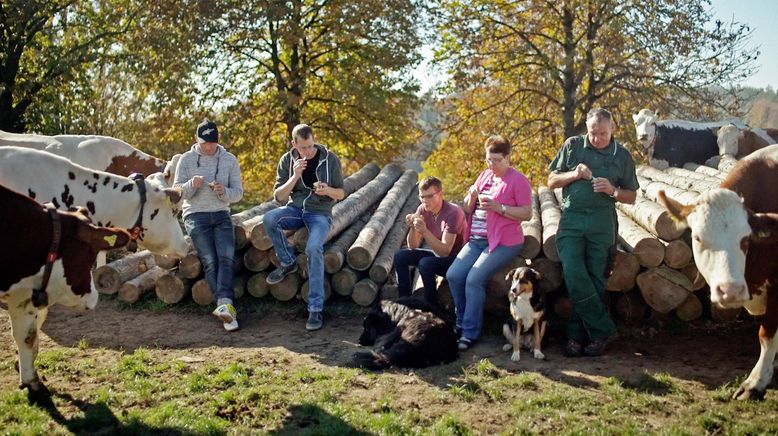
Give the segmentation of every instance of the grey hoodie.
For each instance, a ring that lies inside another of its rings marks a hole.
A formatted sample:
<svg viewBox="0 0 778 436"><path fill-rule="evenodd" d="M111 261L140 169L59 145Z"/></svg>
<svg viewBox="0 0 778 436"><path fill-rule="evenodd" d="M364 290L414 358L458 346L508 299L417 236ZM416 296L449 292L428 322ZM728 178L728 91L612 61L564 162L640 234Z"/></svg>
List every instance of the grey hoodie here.
<svg viewBox="0 0 778 436"><path fill-rule="evenodd" d="M312 186L306 186L302 177L296 182L286 205L292 205L308 211L324 213L330 215L336 201L328 196L315 194ZM325 182L329 186L335 188L343 188L342 170L340 161L336 155L321 144L315 144L320 153L320 158L316 170L317 181ZM293 177L293 160L300 158L299 152L293 148L282 156L278 163L276 179L274 190L281 186Z"/></svg>
<svg viewBox="0 0 778 436"><path fill-rule="evenodd" d="M181 157L177 167L173 186L183 188L183 216L196 212L212 212L224 210L230 211L229 205L238 201L242 198L243 190L239 165L236 157L219 144L214 155L205 155L201 153L199 144L194 144L189 151L185 152ZM225 187L225 193L219 197L207 184L216 181L222 183ZM192 178L199 175L204 177L204 185L199 188L193 188Z"/></svg>

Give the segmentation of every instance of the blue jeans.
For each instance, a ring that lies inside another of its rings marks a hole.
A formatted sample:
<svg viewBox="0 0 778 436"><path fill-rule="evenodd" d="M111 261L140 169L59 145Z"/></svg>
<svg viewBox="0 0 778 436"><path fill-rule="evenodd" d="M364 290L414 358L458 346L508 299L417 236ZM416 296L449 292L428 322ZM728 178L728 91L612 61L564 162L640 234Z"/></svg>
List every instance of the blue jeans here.
<svg viewBox="0 0 778 436"><path fill-rule="evenodd" d="M400 297L411 295L412 291L411 287L410 270L410 266L416 266L422 279L424 287L424 299L431 303L437 303L437 285L436 276L440 276L445 277L447 270L456 258L452 256L439 257L433 251L426 249L401 249L394 255L394 263L397 276L398 289Z"/></svg>
<svg viewBox="0 0 778 436"><path fill-rule="evenodd" d="M476 239L470 241L462 248L454 262L450 267L446 275L455 304L456 324L462 328L462 336L471 340L477 340L480 336L483 324L483 313L486 297L486 284L496 273L518 257L522 250L522 244L510 246L497 246L494 251L488 253L488 243L486 239Z"/></svg>
<svg viewBox="0 0 778 436"><path fill-rule="evenodd" d="M264 215L263 224L273 243L277 255L283 266L288 266L296 262L295 250L288 242L284 230L295 230L304 226L308 227L309 235L306 247L306 254L308 258L309 294L308 308L310 312L319 312L323 310L325 290L324 285L324 244L332 226L332 217L327 214L307 211L293 206L285 206L270 211Z"/></svg>
<svg viewBox="0 0 778 436"><path fill-rule="evenodd" d="M214 293L216 300L223 299L234 300L234 291L233 287L234 275L234 256L235 246L233 226L229 211L218 211L214 212L195 212L188 215L183 219L187 233L189 234L201 260L207 282Z"/></svg>

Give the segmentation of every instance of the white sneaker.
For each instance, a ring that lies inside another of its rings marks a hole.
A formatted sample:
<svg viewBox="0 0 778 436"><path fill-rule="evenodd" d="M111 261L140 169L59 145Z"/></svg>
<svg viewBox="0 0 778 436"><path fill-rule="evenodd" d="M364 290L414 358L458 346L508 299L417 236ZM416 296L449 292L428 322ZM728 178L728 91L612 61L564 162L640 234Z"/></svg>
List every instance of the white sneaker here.
<svg viewBox="0 0 778 436"><path fill-rule="evenodd" d="M237 321L237 312L232 304L222 304L215 309L212 313L223 322L223 327L228 331L234 331L238 329L239 325Z"/></svg>

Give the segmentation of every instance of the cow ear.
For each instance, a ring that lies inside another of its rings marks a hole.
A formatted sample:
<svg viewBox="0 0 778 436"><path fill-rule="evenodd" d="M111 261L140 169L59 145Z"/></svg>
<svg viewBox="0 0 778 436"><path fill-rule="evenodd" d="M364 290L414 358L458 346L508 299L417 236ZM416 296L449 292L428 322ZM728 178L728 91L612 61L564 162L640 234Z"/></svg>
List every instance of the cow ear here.
<svg viewBox="0 0 778 436"><path fill-rule="evenodd" d="M638 119L641 116L638 114L632 114L633 123L637 123Z"/></svg>
<svg viewBox="0 0 778 436"><path fill-rule="evenodd" d="M165 188L164 191L165 195L169 198L172 203L172 204L176 204L180 202L182 198L182 190L179 188Z"/></svg>
<svg viewBox="0 0 778 436"><path fill-rule="evenodd" d="M752 230L751 241L755 243L773 243L778 242L778 213L749 213L749 224Z"/></svg>
<svg viewBox="0 0 778 436"><path fill-rule="evenodd" d="M122 229L99 227L83 223L80 223L78 231L78 238L90 244L92 248L98 251L109 250L126 246L132 240L128 232Z"/></svg>
<svg viewBox="0 0 778 436"><path fill-rule="evenodd" d="M693 205L685 205L671 198L667 197L664 190L660 190L658 194L659 203L667 209L674 220L678 223L683 223L685 226L687 216L693 211L694 207Z"/></svg>

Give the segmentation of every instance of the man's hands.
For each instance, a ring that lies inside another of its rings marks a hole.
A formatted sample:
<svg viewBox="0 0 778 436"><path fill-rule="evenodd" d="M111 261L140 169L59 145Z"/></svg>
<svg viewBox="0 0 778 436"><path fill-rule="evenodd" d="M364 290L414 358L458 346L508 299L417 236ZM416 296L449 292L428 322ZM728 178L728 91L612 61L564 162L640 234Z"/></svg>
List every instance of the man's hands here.
<svg viewBox="0 0 778 436"><path fill-rule="evenodd" d="M582 163L579 163L576 167L575 169L576 175L578 179L591 180L592 178L592 173L588 166Z"/></svg>
<svg viewBox="0 0 778 436"><path fill-rule="evenodd" d="M426 227L425 221L422 215L416 214L409 214L405 216L405 221L408 226L417 232L423 235L425 233Z"/></svg>
<svg viewBox="0 0 778 436"><path fill-rule="evenodd" d="M222 183L214 181L207 184L208 187L215 192L218 196L222 196L226 191L226 187ZM191 179L192 185L196 190L206 185L205 180L203 176L195 176Z"/></svg>
<svg viewBox="0 0 778 436"><path fill-rule="evenodd" d="M294 160L293 169L293 175L295 179L300 179L298 178L302 177L303 172L307 166L307 160L303 158L299 158L301 159L296 159Z"/></svg>

